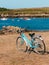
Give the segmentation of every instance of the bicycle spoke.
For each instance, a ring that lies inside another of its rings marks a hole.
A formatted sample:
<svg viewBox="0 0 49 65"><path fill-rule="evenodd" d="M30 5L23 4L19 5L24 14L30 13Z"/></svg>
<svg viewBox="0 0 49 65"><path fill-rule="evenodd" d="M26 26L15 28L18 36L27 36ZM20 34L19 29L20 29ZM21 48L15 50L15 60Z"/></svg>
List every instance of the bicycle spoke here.
<svg viewBox="0 0 49 65"><path fill-rule="evenodd" d="M45 52L45 44L41 41L43 40L37 39L35 39L34 46L36 46L34 49L34 50L36 53L40 53L41 54Z"/></svg>

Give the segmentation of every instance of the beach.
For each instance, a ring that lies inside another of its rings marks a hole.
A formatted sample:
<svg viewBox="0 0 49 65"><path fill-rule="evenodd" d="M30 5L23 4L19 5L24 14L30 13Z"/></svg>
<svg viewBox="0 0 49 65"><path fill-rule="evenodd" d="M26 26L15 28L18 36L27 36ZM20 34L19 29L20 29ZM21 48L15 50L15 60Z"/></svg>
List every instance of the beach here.
<svg viewBox="0 0 49 65"><path fill-rule="evenodd" d="M26 53L21 51L18 51L16 47L16 40L19 35L20 34L15 33L11 34L8 34L0 35L0 65L49 65L49 31L47 32L35 32L35 34L40 34L43 38L46 46L46 50L48 53L43 54L45 55L40 55L33 52L31 52L31 53L30 55L27 51ZM24 33L26 34L28 38L30 38L28 34L30 33L28 32ZM34 31L33 30L33 32L34 32Z"/></svg>

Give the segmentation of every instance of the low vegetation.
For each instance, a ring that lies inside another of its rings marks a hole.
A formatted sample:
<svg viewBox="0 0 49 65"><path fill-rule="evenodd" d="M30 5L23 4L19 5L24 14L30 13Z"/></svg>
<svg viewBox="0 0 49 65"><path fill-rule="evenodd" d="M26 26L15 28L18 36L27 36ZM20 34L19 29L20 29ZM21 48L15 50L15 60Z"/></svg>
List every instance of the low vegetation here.
<svg viewBox="0 0 49 65"><path fill-rule="evenodd" d="M32 15L39 14L49 14L49 7L44 7L46 8L30 8L18 9L12 9L0 8L0 15L4 14L3 15L5 14L8 15L6 14L11 15L23 15L27 14L28 16L28 14Z"/></svg>

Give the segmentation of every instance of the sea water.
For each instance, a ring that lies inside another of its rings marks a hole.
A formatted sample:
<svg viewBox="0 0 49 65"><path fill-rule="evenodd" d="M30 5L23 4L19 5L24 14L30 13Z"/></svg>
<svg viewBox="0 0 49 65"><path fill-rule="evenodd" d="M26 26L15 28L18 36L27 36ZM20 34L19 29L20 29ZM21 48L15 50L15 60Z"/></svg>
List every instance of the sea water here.
<svg viewBox="0 0 49 65"><path fill-rule="evenodd" d="M17 26L23 28L25 28L29 30L34 30L45 31L49 31L49 18L31 18L27 19L19 18L6 18L8 19L3 19L5 20L0 19L0 28L1 30L3 26Z"/></svg>

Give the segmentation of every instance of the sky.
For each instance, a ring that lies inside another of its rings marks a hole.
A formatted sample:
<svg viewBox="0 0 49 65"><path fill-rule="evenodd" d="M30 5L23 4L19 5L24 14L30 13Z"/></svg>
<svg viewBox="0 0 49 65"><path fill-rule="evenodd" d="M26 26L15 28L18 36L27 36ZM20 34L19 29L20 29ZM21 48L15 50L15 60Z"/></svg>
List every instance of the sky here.
<svg viewBox="0 0 49 65"><path fill-rule="evenodd" d="M49 7L49 0L0 0L0 7L4 7L7 8L12 9L25 8L34 8L45 7Z"/></svg>

